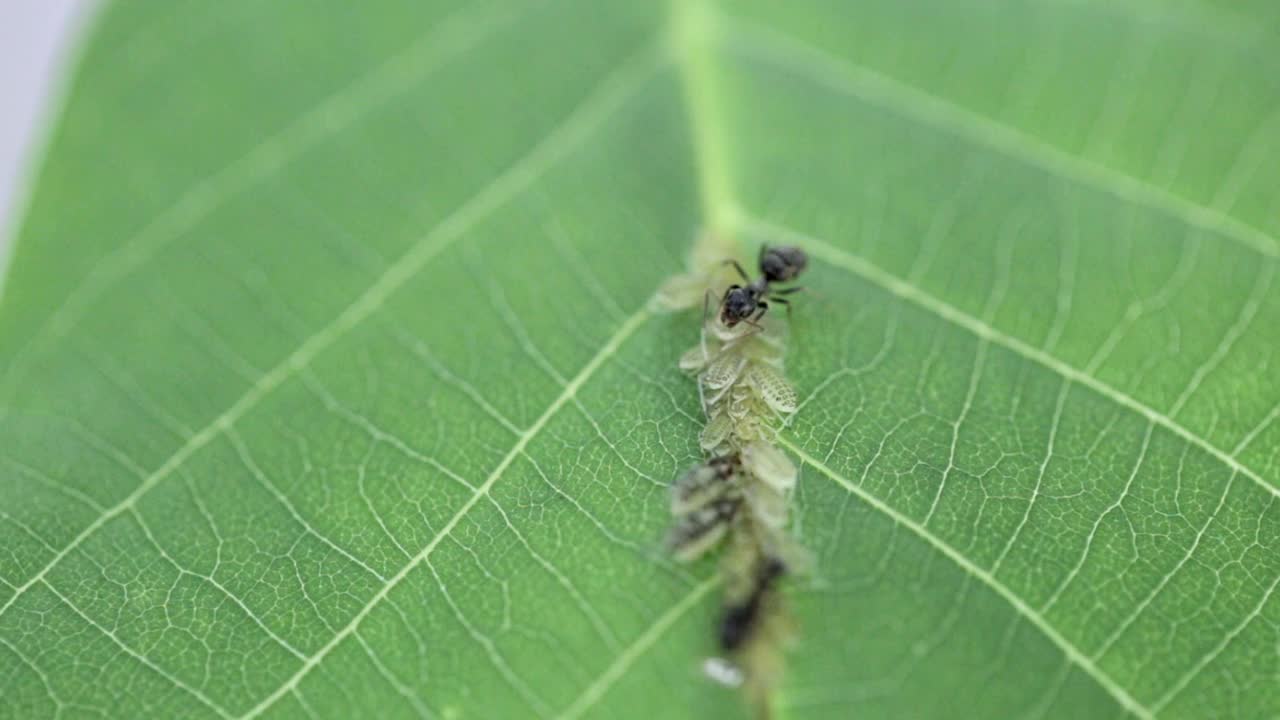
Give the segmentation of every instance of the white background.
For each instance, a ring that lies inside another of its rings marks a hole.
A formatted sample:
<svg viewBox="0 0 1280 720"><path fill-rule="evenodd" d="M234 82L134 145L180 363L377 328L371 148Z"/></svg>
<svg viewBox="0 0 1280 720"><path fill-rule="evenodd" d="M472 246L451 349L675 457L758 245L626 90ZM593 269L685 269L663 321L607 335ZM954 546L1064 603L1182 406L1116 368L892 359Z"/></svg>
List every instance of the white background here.
<svg viewBox="0 0 1280 720"><path fill-rule="evenodd" d="M64 73L70 69L74 48L91 13L92 0L0 0L0 287L20 215L26 202L27 188L42 154L49 127L55 118Z"/></svg>

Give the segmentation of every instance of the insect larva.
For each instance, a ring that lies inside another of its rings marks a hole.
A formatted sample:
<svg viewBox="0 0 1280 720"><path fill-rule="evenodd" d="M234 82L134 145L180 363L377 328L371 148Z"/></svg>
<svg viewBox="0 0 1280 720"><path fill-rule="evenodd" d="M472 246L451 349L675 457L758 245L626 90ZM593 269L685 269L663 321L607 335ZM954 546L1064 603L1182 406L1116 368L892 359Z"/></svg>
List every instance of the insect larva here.
<svg viewBox="0 0 1280 720"><path fill-rule="evenodd" d="M672 486L671 499L671 513L677 516L685 515L704 506L722 497L734 489L735 477L740 468L740 459L735 453L714 458L706 462L695 466L678 478Z"/></svg>
<svg viewBox="0 0 1280 720"><path fill-rule="evenodd" d="M778 558L766 558L757 570L752 588L746 599L739 603L730 605L725 608L720 622L719 639L722 650L726 652L733 652L742 647L756 630L764 607L776 583L786 572L786 565Z"/></svg>
<svg viewBox="0 0 1280 720"><path fill-rule="evenodd" d="M741 504L740 498L723 498L681 517L670 533L667 542L675 559L680 562L690 562L700 557L717 544L726 534Z"/></svg>

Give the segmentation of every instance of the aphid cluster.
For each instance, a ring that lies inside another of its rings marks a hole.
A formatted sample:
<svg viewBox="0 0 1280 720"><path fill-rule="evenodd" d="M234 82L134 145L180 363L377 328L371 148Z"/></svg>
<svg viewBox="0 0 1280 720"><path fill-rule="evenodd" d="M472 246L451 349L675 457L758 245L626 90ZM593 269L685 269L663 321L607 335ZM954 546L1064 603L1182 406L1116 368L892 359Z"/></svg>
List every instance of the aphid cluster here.
<svg viewBox="0 0 1280 720"><path fill-rule="evenodd" d="M696 560L721 542L735 525L747 525L763 556L785 566L784 557L793 552L783 531L787 517L787 502L796 480L796 469L781 451L769 443L757 440L742 450L715 457L690 469L674 482L671 493L671 511L677 522L668 536L668 544L676 558L684 563Z"/></svg>
<svg viewBox="0 0 1280 720"><path fill-rule="evenodd" d="M731 285L722 293L717 312L710 315L705 301L701 341L680 358L680 368L695 377L706 421L699 442L708 459L685 472L671 487L671 510L676 522L667 540L673 554L679 561L693 561L722 543L727 546L720 562L725 588L717 635L719 647L727 658L708 661L707 672L722 682L745 685L753 702L762 702L781 669L780 650L788 631L778 592L780 580L803 564L803 554L785 533L790 497L797 479L797 468L775 444L778 429L797 406L796 393L784 377L785 323L779 318L763 319L770 300L799 288L777 291L772 285L793 280L806 266L805 254L796 247L764 247L759 256L761 276L752 282L737 263L730 261L748 283Z"/></svg>

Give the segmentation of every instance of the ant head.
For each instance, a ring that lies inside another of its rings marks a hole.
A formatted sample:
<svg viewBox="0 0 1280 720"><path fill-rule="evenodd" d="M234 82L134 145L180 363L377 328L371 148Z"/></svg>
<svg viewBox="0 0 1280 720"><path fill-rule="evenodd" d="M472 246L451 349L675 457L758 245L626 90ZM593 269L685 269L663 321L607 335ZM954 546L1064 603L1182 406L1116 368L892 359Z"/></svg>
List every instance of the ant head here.
<svg viewBox="0 0 1280 720"><path fill-rule="evenodd" d="M803 250L794 246L779 246L763 248L760 258L760 268L761 272L769 282L786 282L792 280L802 272L807 265L807 256Z"/></svg>
<svg viewBox="0 0 1280 720"><path fill-rule="evenodd" d="M726 292L722 301L721 320L728 327L733 327L738 323L750 317L758 308L758 293L750 287L732 285Z"/></svg>

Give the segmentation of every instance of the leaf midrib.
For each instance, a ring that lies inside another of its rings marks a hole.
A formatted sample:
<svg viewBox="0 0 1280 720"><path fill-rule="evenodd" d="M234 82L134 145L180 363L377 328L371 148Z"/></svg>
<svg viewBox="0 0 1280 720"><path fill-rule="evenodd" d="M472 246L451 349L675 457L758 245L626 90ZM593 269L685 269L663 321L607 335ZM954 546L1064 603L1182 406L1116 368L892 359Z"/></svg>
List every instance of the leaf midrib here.
<svg viewBox="0 0 1280 720"><path fill-rule="evenodd" d="M796 59L808 59L809 74L834 73L849 77L862 76L849 82L858 87L839 87L858 94L861 100L880 106L921 124L936 126L1058 176L1162 212L1189 225L1214 232L1262 255L1263 262L1273 263L1280 255L1280 240L1237 219L1104 166L1080 160L1036 138L955 105L920 88L913 87L870 69L841 61L780 32L716 13L711 14L732 39L745 39L756 46L756 58L796 70ZM826 242L791 229L774 226L752 215L730 198L727 206L715 212L743 230L753 225L791 237L826 256L828 261L857 273L884 288L985 339L993 340L1013 351L1095 391L1200 447L1233 470L1245 475L1273 495L1280 496L1280 490L1234 456L1162 413L1100 380L932 296L912 284ZM713 172L728 175L728 164L722 161ZM726 153L719 151L712 156L723 157ZM771 58L781 53L792 57Z"/></svg>
<svg viewBox="0 0 1280 720"><path fill-rule="evenodd" d="M819 257L871 281L892 294L911 301L949 322L1056 372L1068 382L1078 382L1202 448L1236 472L1242 473L1271 493L1280 497L1280 491L1242 463L1173 420L1097 379L965 313L859 257L811 237L752 218L732 198L732 179L723 142L727 132L715 123L721 115L708 80L710 56L704 52L710 37L690 37L690 27L679 28L680 23L693 24L695 31L704 32L724 18L702 0L686 4L675 0L671 21L677 37L695 45L677 53L677 65L692 97L689 109L706 218L715 232L765 227L769 237L783 236L797 241ZM1267 261L1277 257L1277 241L1260 230L1221 213L1102 166L1082 161L1038 140L866 68L855 68L873 83L889 89L891 102L880 103L918 122L936 125L1080 184L1105 190L1124 200L1153 207L1191 225L1212 230L1263 255ZM1128 711L1145 720L1153 718L1155 712L1142 704L1012 590L920 524L837 473L784 436L780 442L807 463L896 522L908 528L1001 596ZM661 616L634 646L649 647L653 628L670 626L672 613L686 611L705 589L698 587ZM570 707L584 708L605 693L599 686L615 669L616 663ZM836 62L820 52L769 28L764 33L827 62ZM1198 665L1179 679L1159 700L1156 707L1163 708L1206 661L1203 657ZM1264 595L1254 612L1224 640L1228 643L1264 606L1280 579ZM735 35L742 36L755 29L739 23ZM682 8L699 7L697 15ZM713 148L697 147L707 143L718 145Z"/></svg>

